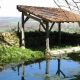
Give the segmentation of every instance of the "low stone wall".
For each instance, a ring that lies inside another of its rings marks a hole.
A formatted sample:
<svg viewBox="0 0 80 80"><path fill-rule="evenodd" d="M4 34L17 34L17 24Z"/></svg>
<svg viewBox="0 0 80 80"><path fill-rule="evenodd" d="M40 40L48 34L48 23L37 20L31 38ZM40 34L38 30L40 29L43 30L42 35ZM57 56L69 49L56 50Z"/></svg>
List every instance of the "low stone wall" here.
<svg viewBox="0 0 80 80"><path fill-rule="evenodd" d="M44 45L45 47L46 39L46 33L44 32L25 32L25 35L26 47L31 46L43 46ZM65 44L76 45L74 44L78 45L79 44L80 46L80 34L74 33L69 33L61 32L61 43L63 44ZM58 32L51 32L49 38L50 36L50 40L48 41L50 41L50 45L53 45L58 44ZM21 37L21 34L18 34L19 38Z"/></svg>
<svg viewBox="0 0 80 80"><path fill-rule="evenodd" d="M25 41L26 47L31 46L35 47L38 46L45 46L46 38L46 33L44 32L25 32ZM0 36L0 45L9 46L20 46L21 40L21 33L17 33L17 34L14 32L4 32L2 33L1 31ZM74 33L73 34L69 33L62 32L61 35L61 43L64 44L71 44L69 45L77 44L75 45L79 44L80 46L80 34ZM58 32L51 32L50 35L50 45L51 45L55 46L53 45L58 44Z"/></svg>

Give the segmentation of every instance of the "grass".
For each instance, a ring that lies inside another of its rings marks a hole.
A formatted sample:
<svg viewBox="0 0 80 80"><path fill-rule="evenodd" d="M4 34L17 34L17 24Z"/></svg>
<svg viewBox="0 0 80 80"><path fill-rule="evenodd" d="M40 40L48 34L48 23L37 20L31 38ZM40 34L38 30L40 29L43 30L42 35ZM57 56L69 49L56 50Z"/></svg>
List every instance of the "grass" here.
<svg viewBox="0 0 80 80"><path fill-rule="evenodd" d="M24 49L18 47L12 46L10 47L0 46L0 62L14 62L18 61L16 62L23 61L32 60L30 59L34 60L32 59L39 59L45 57L44 55L45 47L44 46L38 47L31 47ZM51 50L60 49L73 47L71 45L67 45L67 47L64 43L63 45L59 45L51 46Z"/></svg>
<svg viewBox="0 0 80 80"><path fill-rule="evenodd" d="M20 61L24 61L27 60L25 61L32 59L38 59L44 57L44 53L42 51L34 50L36 51L29 49L25 49L19 48L14 46L6 48L7 47L1 46L0 47L0 62L14 62L18 61L16 62Z"/></svg>
<svg viewBox="0 0 80 80"><path fill-rule="evenodd" d="M67 44L55 44L55 46L51 46L51 50L61 49L66 48L70 48L74 46Z"/></svg>
<svg viewBox="0 0 80 80"><path fill-rule="evenodd" d="M10 47L0 46L0 62L5 62L3 63L10 62L17 62L30 60L33 59L31 60L36 59L40 59L46 57L44 55L45 47L44 46L38 47L29 47L25 49L23 49L19 47L12 46ZM64 48L68 48L72 46L68 45L67 47L64 43L63 45L59 45L51 46L51 50L60 49Z"/></svg>

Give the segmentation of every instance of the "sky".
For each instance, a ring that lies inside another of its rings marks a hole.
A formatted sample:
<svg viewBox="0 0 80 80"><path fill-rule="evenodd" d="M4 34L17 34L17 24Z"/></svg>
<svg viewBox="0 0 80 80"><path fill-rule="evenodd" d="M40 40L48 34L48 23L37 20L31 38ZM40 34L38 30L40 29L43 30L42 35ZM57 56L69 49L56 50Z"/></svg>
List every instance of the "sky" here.
<svg viewBox="0 0 80 80"><path fill-rule="evenodd" d="M22 5L33 6L37 6L50 7L57 7L56 4L54 4L53 0L0 0L0 7L1 5L0 12L0 17L20 17L21 15L21 13L17 10L16 5Z"/></svg>

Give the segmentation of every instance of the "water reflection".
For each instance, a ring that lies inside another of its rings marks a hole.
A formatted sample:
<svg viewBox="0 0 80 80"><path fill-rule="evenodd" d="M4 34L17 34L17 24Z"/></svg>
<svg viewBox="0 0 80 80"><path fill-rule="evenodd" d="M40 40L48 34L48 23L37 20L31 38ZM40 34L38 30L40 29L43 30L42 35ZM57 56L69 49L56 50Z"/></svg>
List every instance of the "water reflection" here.
<svg viewBox="0 0 80 80"><path fill-rule="evenodd" d="M34 62L33 61L29 63L26 62L22 64L16 65L18 66L6 68L6 70L2 70L2 72L0 72L0 80L14 80L15 77L15 80L30 80L28 79L33 80L31 79L36 80L51 80L57 77L54 76L58 76L58 78L68 80L72 80L70 79L75 80L79 80L80 78L80 64L77 62L75 62L71 60L56 59L53 59L49 60L51 59L47 59L45 60ZM6 73L5 78L7 79L2 78L4 77L4 73ZM73 78L77 77L76 78L76 79Z"/></svg>
<svg viewBox="0 0 80 80"><path fill-rule="evenodd" d="M66 77L64 73L61 71L60 66L60 59L56 59L58 60L58 68L56 74L58 74L58 76L60 76L60 72L64 77L65 78Z"/></svg>
<svg viewBox="0 0 80 80"><path fill-rule="evenodd" d="M22 64L22 79L20 80L25 80L24 77L24 64Z"/></svg>
<svg viewBox="0 0 80 80"><path fill-rule="evenodd" d="M56 75L58 75L60 78L60 73L65 77L63 78L68 78L70 77L66 77L66 76L63 72L63 70L62 72L60 68L61 60L59 59L57 59L57 63L58 63ZM46 70L45 74L49 74L49 61L51 60L47 59L46 60ZM46 79L50 77L48 77L47 76L45 80L48 80Z"/></svg>

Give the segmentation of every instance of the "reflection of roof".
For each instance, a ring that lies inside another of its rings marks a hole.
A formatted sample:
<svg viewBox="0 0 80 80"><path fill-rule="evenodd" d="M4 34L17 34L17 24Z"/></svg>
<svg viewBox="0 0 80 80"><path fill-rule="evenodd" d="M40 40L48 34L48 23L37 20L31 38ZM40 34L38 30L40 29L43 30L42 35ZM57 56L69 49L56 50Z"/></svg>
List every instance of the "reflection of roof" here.
<svg viewBox="0 0 80 80"><path fill-rule="evenodd" d="M80 15L69 11L58 8L44 7L28 6L26 6L18 5L17 8L19 11L28 13L32 15L40 18L44 20L47 20L53 22L75 22L80 21Z"/></svg>

